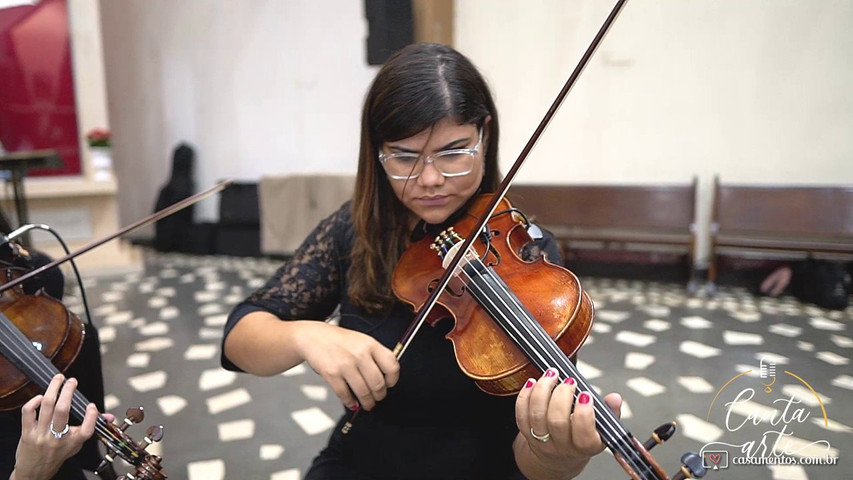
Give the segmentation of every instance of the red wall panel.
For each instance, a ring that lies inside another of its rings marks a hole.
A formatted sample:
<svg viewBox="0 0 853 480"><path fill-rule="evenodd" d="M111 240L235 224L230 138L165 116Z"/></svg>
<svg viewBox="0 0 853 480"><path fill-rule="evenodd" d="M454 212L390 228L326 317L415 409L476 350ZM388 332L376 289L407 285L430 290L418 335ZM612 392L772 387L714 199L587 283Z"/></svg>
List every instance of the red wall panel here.
<svg viewBox="0 0 853 480"><path fill-rule="evenodd" d="M30 176L80 174L81 170L68 19L66 0L42 0L38 5L0 9L0 140L7 151L24 151L51 148L58 152L64 164L62 169L46 171L31 170Z"/></svg>

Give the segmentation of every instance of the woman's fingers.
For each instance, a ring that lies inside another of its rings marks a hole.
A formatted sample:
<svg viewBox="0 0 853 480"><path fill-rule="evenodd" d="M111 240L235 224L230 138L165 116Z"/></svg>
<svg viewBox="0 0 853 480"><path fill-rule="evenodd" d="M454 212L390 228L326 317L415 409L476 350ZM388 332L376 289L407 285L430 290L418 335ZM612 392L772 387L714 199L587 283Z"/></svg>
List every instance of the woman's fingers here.
<svg viewBox="0 0 853 480"><path fill-rule="evenodd" d="M516 402L516 420L518 429L529 441L533 441L529 431L531 427L528 413L529 409L530 397L536 382L534 379L530 378L526 382L518 394Z"/></svg>
<svg viewBox="0 0 853 480"><path fill-rule="evenodd" d="M327 336L325 346L321 345L306 358L311 365L327 382L346 407L354 410L360 406L366 410L371 410L376 404L387 396L388 388L396 384L399 377L399 364L394 353L377 341L361 333L348 331L342 329L333 331L336 335Z"/></svg>
<svg viewBox="0 0 853 480"><path fill-rule="evenodd" d="M551 436L551 440L555 442L555 447L560 450L568 448L572 445L571 426L571 414L576 384L573 378L569 377L554 388L548 408L548 426Z"/></svg>
<svg viewBox="0 0 853 480"><path fill-rule="evenodd" d="M591 456L600 452L604 447L595 426L594 396L587 392L580 392L576 398L574 410L572 418L572 443L578 451L587 455Z"/></svg>
<svg viewBox="0 0 853 480"><path fill-rule="evenodd" d="M98 415L97 407L93 403L89 403L86 410L83 420L79 428L79 434L83 439L87 439L93 435Z"/></svg>
<svg viewBox="0 0 853 480"><path fill-rule="evenodd" d="M372 355L377 365L381 371L384 377L384 383L387 388L393 387L399 379L400 367L397 357L392 351L381 345L373 351Z"/></svg>
<svg viewBox="0 0 853 480"><path fill-rule="evenodd" d="M37 395L25 403L22 408L22 434L25 434L29 431L37 427L37 416L36 412L42 403L43 395Z"/></svg>
<svg viewBox="0 0 853 480"><path fill-rule="evenodd" d="M620 394L616 393L610 393L604 397L605 402L618 418L621 418L621 409L623 400Z"/></svg>
<svg viewBox="0 0 853 480"><path fill-rule="evenodd" d="M38 425L41 430L46 432L48 429L50 424L53 420L53 413L60 389L65 379L64 375L58 374L53 377L44 394L38 416Z"/></svg>
<svg viewBox="0 0 853 480"><path fill-rule="evenodd" d="M554 388L559 380L555 369L549 368L537 382L532 391L530 397L528 413L532 429L531 436L535 435L539 437L539 441L543 441L542 437L550 437L551 434L548 415L549 406Z"/></svg>
<svg viewBox="0 0 853 480"><path fill-rule="evenodd" d="M560 437L557 442L551 445L561 445L566 443L568 417L571 405L570 399L571 395L566 396L566 391L554 391L559 379L555 369L548 369L538 381L529 379L520 392L516 404L516 418L519 430L528 440L532 445L553 442L556 435ZM552 424L552 414L562 404L566 412L559 415Z"/></svg>
<svg viewBox="0 0 853 480"><path fill-rule="evenodd" d="M343 404L352 411L358 408L358 402L346 381L345 381L343 377L332 377L325 379L329 385Z"/></svg>
<svg viewBox="0 0 853 480"><path fill-rule="evenodd" d="M527 439L530 446L541 453L551 456L591 456L603 450L604 446L596 426L595 395L586 391L577 391L576 381L570 377L560 382L557 373L554 369L548 369L539 380L529 379L518 395L516 406L516 419L519 431ZM622 402L621 395L611 394L604 399L607 406L619 416Z"/></svg>
<svg viewBox="0 0 853 480"><path fill-rule="evenodd" d="M64 430L68 424L73 395L77 385L77 380L73 378L69 378L63 385L53 411L51 418L51 423L55 432L60 432Z"/></svg>
<svg viewBox="0 0 853 480"><path fill-rule="evenodd" d="M348 373L345 378L348 385L352 392L357 398L359 404L366 410L370 410L375 406L376 400L370 387L361 370L357 368L353 368Z"/></svg>

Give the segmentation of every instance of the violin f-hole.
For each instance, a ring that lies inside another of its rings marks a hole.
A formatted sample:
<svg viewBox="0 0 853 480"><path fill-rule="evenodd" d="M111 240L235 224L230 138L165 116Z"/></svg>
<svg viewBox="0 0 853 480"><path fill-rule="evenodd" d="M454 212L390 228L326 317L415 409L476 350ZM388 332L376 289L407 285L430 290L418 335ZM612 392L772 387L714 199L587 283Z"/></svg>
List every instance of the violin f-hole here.
<svg viewBox="0 0 853 480"><path fill-rule="evenodd" d="M459 287L458 290L453 288L450 282L445 289L445 291L452 296L459 298L463 296L466 290L464 284ZM439 283L439 279L435 279L429 283L427 287L428 292L432 293Z"/></svg>

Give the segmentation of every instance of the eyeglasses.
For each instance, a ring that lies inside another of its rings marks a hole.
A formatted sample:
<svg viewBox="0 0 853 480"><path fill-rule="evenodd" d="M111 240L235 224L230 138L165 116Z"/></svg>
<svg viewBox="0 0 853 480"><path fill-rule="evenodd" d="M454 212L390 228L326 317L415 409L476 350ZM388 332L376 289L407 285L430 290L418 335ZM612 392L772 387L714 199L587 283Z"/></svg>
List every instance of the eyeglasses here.
<svg viewBox="0 0 853 480"><path fill-rule="evenodd" d="M424 157L420 154L411 152L379 153L378 158L390 179L401 180L409 180L417 178L422 172L426 165L431 163L443 177L458 177L466 175L473 170L475 158L479 153L483 137L483 131L480 127L478 143L472 148L454 149L440 151ZM419 161L423 157L423 162Z"/></svg>

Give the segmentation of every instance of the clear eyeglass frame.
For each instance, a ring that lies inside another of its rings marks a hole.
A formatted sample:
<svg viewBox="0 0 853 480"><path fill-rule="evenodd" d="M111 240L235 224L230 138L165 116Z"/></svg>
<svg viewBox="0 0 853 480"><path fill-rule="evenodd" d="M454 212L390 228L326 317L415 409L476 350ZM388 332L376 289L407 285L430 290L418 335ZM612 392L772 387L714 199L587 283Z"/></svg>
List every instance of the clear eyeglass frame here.
<svg viewBox="0 0 853 480"><path fill-rule="evenodd" d="M418 178L427 164L432 164L441 175L447 178L466 176L474 169L474 159L480 152L483 136L483 129L480 127L478 143L472 148L452 149L440 151L426 156L418 153L409 152L379 153L378 158L389 178L396 180L410 180ZM464 171L454 172L445 172L442 168L442 159L466 154L469 158L469 165ZM399 168L395 169L394 164L389 162L400 162ZM410 172L405 175L401 172Z"/></svg>

